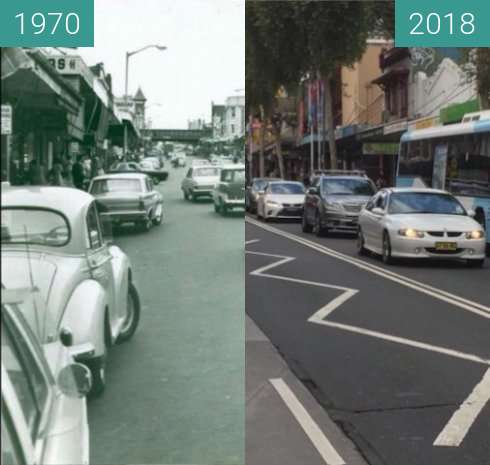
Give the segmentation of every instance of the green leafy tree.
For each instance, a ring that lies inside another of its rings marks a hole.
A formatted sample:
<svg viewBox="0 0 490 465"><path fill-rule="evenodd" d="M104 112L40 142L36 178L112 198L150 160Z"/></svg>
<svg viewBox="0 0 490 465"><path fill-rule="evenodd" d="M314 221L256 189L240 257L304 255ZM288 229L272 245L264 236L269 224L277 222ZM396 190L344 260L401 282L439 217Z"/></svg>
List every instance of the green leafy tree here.
<svg viewBox="0 0 490 465"><path fill-rule="evenodd" d="M364 53L369 35L381 30L389 34L392 16L390 7L384 10L380 4L385 2L340 1L293 1L281 2L248 0L246 6L246 93L249 109L252 113L259 109L262 117L274 115L275 92L282 84L288 91L296 87L301 79L307 77L314 78L318 76L326 82L326 118L330 152L330 165L337 168L337 156L334 131L331 88L335 73L340 67L353 65ZM278 144L276 151L280 149L280 135L281 118L275 117L273 126Z"/></svg>

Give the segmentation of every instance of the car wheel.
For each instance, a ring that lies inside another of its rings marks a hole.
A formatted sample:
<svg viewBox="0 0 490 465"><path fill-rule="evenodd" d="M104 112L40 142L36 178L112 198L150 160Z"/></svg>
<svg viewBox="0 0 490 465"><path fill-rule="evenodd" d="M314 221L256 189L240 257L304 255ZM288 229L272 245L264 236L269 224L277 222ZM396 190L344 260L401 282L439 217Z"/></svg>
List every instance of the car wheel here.
<svg viewBox="0 0 490 465"><path fill-rule="evenodd" d="M158 177L154 177L152 178L154 185L158 185L160 183L160 179Z"/></svg>
<svg viewBox="0 0 490 465"><path fill-rule="evenodd" d="M313 227L313 231L316 235L318 237L323 237L327 235L327 228L324 228L321 223L321 217L319 212L317 210L315 217L315 222Z"/></svg>
<svg viewBox="0 0 490 465"><path fill-rule="evenodd" d="M358 255L363 256L365 256L367 251L365 247L365 241L363 233L361 228L358 229L357 240L357 251Z"/></svg>
<svg viewBox="0 0 490 465"><path fill-rule="evenodd" d="M150 217L149 217L140 222L140 230L143 232L148 232L151 228L153 223Z"/></svg>
<svg viewBox="0 0 490 465"><path fill-rule="evenodd" d="M312 231L312 227L308 222L306 217L306 213L303 209L302 222L302 231L305 233L311 233Z"/></svg>
<svg viewBox="0 0 490 465"><path fill-rule="evenodd" d="M117 345L128 340L133 336L138 326L140 317L140 302L139 295L133 283L129 282L128 288L127 303L127 315L122 327L119 335L116 341Z"/></svg>
<svg viewBox="0 0 490 465"><path fill-rule="evenodd" d="M222 216L224 216L228 213L228 209L226 205L224 203L222 199L220 199L220 212Z"/></svg>
<svg viewBox="0 0 490 465"><path fill-rule="evenodd" d="M194 202L196 202L197 198L198 198L196 194L192 192L191 193L191 200Z"/></svg>
<svg viewBox="0 0 490 465"><path fill-rule="evenodd" d="M467 266L473 268L479 268L483 267L485 260L483 259L468 259L466 262Z"/></svg>
<svg viewBox="0 0 490 465"><path fill-rule="evenodd" d="M158 205L157 208L157 213L153 219L153 224L156 226L158 226L162 224L163 218L163 207L162 205Z"/></svg>
<svg viewBox="0 0 490 465"><path fill-rule="evenodd" d="M95 398L101 396L105 390L106 386L106 372L107 350L105 339L104 340L104 353L100 356L87 361L86 364L89 369L90 369L92 377L92 386L88 396L91 398Z"/></svg>
<svg viewBox="0 0 490 465"><path fill-rule="evenodd" d="M388 232L386 230L383 234L382 251L382 261L386 264L388 265L393 264L393 260L392 253L391 244Z"/></svg>

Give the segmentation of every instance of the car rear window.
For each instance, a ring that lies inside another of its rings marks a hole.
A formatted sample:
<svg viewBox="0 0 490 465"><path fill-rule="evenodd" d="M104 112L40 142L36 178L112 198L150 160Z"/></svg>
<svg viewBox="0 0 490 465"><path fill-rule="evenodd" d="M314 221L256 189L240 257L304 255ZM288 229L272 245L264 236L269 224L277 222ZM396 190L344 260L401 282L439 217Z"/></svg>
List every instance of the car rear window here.
<svg viewBox="0 0 490 465"><path fill-rule="evenodd" d="M1 213L1 244L29 244L53 246L58 247L66 245L70 239L70 227L65 217L60 213L53 210L29 208L2 208Z"/></svg>
<svg viewBox="0 0 490 465"><path fill-rule="evenodd" d="M111 192L141 192L142 188L141 183L139 179L101 179L93 182L90 192L93 195L98 195Z"/></svg>
<svg viewBox="0 0 490 465"><path fill-rule="evenodd" d="M194 175L197 176L203 176L201 177L210 176L218 176L219 172L219 169L210 167L208 168L195 168L194 171Z"/></svg>

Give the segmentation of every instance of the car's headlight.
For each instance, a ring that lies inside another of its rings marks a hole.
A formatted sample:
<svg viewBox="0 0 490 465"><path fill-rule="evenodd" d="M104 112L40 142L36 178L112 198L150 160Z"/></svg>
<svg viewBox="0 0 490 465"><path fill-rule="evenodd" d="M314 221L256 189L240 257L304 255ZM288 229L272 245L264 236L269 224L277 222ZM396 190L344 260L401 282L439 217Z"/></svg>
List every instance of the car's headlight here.
<svg viewBox="0 0 490 465"><path fill-rule="evenodd" d="M326 201L324 204L326 209L328 210L335 211L342 211L343 209L343 205L337 202L330 202Z"/></svg>
<svg viewBox="0 0 490 465"><path fill-rule="evenodd" d="M484 232L481 230L475 230L467 232L465 234L466 239L482 239L484 236Z"/></svg>
<svg viewBox="0 0 490 465"><path fill-rule="evenodd" d="M411 228L403 228L405 229L400 229L398 232L399 235L410 238L423 238L424 236L424 232Z"/></svg>
<svg viewBox="0 0 490 465"><path fill-rule="evenodd" d="M282 204L279 203L274 201L268 200L267 199L266 203L268 206L275 207L282 207Z"/></svg>

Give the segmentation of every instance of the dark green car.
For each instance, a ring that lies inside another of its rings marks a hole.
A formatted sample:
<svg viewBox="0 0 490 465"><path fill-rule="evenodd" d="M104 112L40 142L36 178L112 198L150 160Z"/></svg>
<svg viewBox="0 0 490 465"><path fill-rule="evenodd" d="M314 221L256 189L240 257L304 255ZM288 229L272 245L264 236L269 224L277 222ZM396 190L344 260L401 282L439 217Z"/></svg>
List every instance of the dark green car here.
<svg viewBox="0 0 490 465"><path fill-rule="evenodd" d="M221 168L220 179L213 192L213 198L215 211L224 215L229 211L237 208L241 209L245 209L245 166L240 164L234 165L226 165Z"/></svg>

